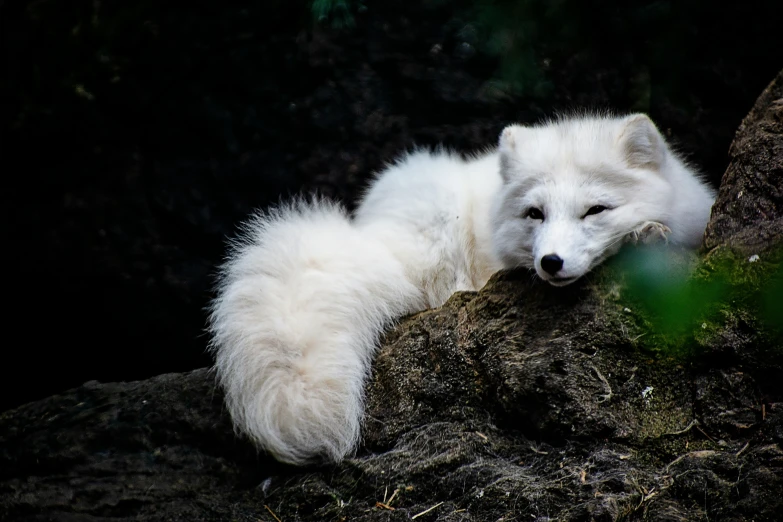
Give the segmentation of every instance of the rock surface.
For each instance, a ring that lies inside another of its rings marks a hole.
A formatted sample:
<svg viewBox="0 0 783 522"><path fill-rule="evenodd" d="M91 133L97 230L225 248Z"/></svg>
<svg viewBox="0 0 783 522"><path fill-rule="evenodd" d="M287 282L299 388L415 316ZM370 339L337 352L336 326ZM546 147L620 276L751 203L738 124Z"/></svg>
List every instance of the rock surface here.
<svg viewBox="0 0 783 522"><path fill-rule="evenodd" d="M209 371L164 375L145 381L116 384L90 384L0 415L0 520L224 520L305 521L340 520L395 521L593 520L774 521L783 513L783 361L780 332L761 319L758 303L738 292L767 287L782 259L776 246L782 217L780 152L783 148L780 75L759 99L738 133L705 242L707 249L693 278L708 281L727 265L729 292L714 305L714 313L679 335L653 330L651 319L626 290L622 273L612 264L588 279L565 289L549 288L522 272L497 274L481 292L456 294L442 308L410 316L386 336L369 384L365 444L357 455L338 466L297 469L277 464L234 435ZM663 341L687 348L687 355L663 350ZM748 262L748 251L764 252L758 261Z"/></svg>
<svg viewBox="0 0 783 522"><path fill-rule="evenodd" d="M709 249L723 243L747 252L775 244L783 237L783 72L781 72L763 93L755 106L741 124L730 150L730 164L722 179L719 198L713 209L713 216L705 236L705 244Z"/></svg>

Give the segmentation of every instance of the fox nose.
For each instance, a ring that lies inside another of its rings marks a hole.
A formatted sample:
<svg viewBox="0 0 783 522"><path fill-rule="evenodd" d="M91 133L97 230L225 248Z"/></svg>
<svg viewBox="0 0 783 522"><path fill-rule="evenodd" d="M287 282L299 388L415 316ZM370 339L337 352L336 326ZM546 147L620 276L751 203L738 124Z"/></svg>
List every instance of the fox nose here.
<svg viewBox="0 0 783 522"><path fill-rule="evenodd" d="M541 265L542 269L551 275L554 275L562 268L564 263L563 259L556 254L549 254L542 257L541 261Z"/></svg>

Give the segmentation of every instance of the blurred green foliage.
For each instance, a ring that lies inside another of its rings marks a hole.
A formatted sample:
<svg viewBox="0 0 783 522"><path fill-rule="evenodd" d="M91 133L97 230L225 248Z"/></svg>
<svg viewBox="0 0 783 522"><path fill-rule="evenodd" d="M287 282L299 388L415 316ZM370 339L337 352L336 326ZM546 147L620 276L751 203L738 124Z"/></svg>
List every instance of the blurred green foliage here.
<svg viewBox="0 0 783 522"><path fill-rule="evenodd" d="M662 247L642 247L625 250L614 263L624 273L625 287L623 297L643 319L645 328L652 334L644 345L675 355L687 355L698 349L698 338L719 333L728 325L739 321L752 324L779 350L783 339L783 251L767 252L763 257L743 256L727 251L713 253L697 263L694 270L690 256L680 251Z"/></svg>
<svg viewBox="0 0 783 522"><path fill-rule="evenodd" d="M690 279L688 267L677 257L664 248L642 248L633 251L623 259L627 273L628 293L632 299L638 301L647 312L655 328L660 331L675 335L681 335L696 323L711 314L713 305L726 295L727 285L725 274L720 273L711 278L698 278Z"/></svg>
<svg viewBox="0 0 783 522"><path fill-rule="evenodd" d="M327 24L333 28L337 29L355 26L355 18L354 11L362 11L366 8L362 1L355 0L312 0L311 4L311 8L314 19L317 23Z"/></svg>

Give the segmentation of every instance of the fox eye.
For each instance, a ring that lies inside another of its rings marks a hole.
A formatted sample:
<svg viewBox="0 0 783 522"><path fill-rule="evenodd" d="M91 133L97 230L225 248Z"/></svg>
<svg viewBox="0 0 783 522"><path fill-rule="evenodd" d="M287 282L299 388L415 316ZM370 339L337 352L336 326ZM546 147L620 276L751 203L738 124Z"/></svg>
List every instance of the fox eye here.
<svg viewBox="0 0 783 522"><path fill-rule="evenodd" d="M540 220L544 221L544 215L542 211L539 209L535 207L531 208L526 212L525 217L532 219Z"/></svg>
<svg viewBox="0 0 783 522"><path fill-rule="evenodd" d="M586 217L592 215L598 214L608 209L606 208L608 207L601 205L596 205L589 208L584 217Z"/></svg>

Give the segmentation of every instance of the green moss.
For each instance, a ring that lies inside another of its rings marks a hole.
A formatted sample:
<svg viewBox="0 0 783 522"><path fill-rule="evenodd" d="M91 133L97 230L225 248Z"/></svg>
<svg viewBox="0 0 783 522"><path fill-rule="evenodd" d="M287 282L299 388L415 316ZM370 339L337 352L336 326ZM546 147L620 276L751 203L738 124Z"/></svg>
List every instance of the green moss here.
<svg viewBox="0 0 783 522"><path fill-rule="evenodd" d="M313 17L316 22L328 25L336 29L355 26L355 21L354 12L367 9L363 2L356 0L313 0L310 4Z"/></svg>

